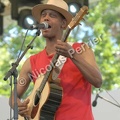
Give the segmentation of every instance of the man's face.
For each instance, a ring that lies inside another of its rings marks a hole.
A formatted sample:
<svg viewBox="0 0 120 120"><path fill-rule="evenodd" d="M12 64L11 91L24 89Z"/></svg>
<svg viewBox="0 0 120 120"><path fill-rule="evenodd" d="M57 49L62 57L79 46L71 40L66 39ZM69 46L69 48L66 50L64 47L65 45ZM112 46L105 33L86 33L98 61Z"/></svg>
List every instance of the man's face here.
<svg viewBox="0 0 120 120"><path fill-rule="evenodd" d="M43 10L41 14L40 21L41 22L47 22L49 24L49 28L47 29L42 30L42 32L43 36L47 38L48 36L48 38L59 37L61 35L61 31L63 31L63 29L64 29L66 25L66 21L64 17L63 19L63 16L59 13L53 10Z"/></svg>

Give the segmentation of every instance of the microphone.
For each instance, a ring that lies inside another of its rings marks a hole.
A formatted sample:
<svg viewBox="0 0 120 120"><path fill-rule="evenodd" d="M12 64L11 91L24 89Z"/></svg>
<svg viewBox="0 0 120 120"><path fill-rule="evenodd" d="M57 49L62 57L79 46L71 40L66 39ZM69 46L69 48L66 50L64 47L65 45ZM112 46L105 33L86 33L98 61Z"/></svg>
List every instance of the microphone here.
<svg viewBox="0 0 120 120"><path fill-rule="evenodd" d="M97 104L97 100L99 96L99 94L97 94L94 101L93 101L92 105L94 108Z"/></svg>
<svg viewBox="0 0 120 120"><path fill-rule="evenodd" d="M33 30L34 29L47 29L49 25L48 24L47 22L42 22L42 23L35 25L33 25L29 28Z"/></svg>

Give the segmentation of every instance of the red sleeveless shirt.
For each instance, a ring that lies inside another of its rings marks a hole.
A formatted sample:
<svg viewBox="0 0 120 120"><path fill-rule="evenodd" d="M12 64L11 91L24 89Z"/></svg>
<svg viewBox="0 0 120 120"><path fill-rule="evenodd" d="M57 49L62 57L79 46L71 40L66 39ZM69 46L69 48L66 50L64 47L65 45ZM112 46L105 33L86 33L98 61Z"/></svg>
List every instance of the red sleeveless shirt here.
<svg viewBox="0 0 120 120"><path fill-rule="evenodd" d="M71 60L72 59L67 58L67 61L65 62L60 74L59 77L61 79L60 83L62 88L63 88L63 95L61 103L55 115L55 120L94 120L92 112L91 103L91 84L86 80L85 79L79 70L76 66ZM46 71L50 69L49 66L49 64L53 56L53 55L48 56L45 49L44 50L30 57L30 61L32 69L32 74L34 82L39 74L44 74ZM74 42L73 47L75 50L82 45L79 43L75 43Z"/></svg>

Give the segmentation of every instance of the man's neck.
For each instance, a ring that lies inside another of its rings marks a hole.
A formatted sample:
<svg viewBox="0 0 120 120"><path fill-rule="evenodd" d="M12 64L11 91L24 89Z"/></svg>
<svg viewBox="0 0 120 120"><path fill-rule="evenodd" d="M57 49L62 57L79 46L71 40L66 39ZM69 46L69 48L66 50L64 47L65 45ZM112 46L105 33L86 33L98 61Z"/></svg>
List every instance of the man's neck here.
<svg viewBox="0 0 120 120"><path fill-rule="evenodd" d="M55 54L55 45L57 41L58 40L50 39L46 39L46 51L48 55Z"/></svg>

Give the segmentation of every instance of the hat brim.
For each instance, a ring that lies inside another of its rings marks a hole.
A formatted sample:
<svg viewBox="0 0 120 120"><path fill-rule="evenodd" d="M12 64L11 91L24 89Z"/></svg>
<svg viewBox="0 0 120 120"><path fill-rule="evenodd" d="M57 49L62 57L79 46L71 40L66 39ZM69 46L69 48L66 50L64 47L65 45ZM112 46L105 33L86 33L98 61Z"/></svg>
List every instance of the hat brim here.
<svg viewBox="0 0 120 120"><path fill-rule="evenodd" d="M53 5L43 4L40 4L36 5L34 8L33 6L32 13L33 17L39 22L40 20L40 16L42 11L46 9L49 9L54 10L60 13L65 17L67 21L67 26L71 21L73 16L71 15L73 14L71 14L67 11L61 8L57 7Z"/></svg>

